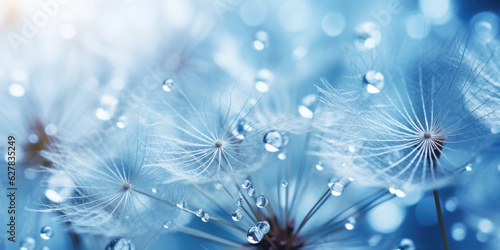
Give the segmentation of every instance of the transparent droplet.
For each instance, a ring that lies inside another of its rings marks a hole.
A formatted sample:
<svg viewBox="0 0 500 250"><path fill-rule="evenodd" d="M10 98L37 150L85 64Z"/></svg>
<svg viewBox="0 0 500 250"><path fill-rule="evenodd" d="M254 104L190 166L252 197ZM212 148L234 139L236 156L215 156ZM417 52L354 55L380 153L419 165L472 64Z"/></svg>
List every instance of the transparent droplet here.
<svg viewBox="0 0 500 250"><path fill-rule="evenodd" d="M261 195L256 198L256 204L259 208L263 208L267 206L268 204L268 200L266 196L262 195Z"/></svg>
<svg viewBox="0 0 500 250"><path fill-rule="evenodd" d="M356 219L352 217L351 216L345 224L345 228L348 230L353 230L355 228L356 220Z"/></svg>
<svg viewBox="0 0 500 250"><path fill-rule="evenodd" d="M240 119L233 130L232 131L233 136L237 139L240 140L244 140L247 133L253 129L251 127L245 119Z"/></svg>
<svg viewBox="0 0 500 250"><path fill-rule="evenodd" d="M313 94L312 94L305 96L301 101L301 105L298 106L298 111L301 116L305 118L309 119L313 118L314 114L315 106L316 106L317 96Z"/></svg>
<svg viewBox="0 0 500 250"><path fill-rule="evenodd" d="M35 134L30 134L28 138L29 142L33 144L37 143L39 141L39 137Z"/></svg>
<svg viewBox="0 0 500 250"><path fill-rule="evenodd" d="M44 129L45 133L49 136L52 136L56 135L58 128L57 130L57 126L51 123L49 124L47 124Z"/></svg>
<svg viewBox="0 0 500 250"><path fill-rule="evenodd" d="M373 94L379 93L382 89L384 86L384 77L380 72L372 71L368 71L365 75L363 79L363 82L366 89L368 93Z"/></svg>
<svg viewBox="0 0 500 250"><path fill-rule="evenodd" d="M412 240L407 238L403 239L402 239L398 247L398 250L415 250L415 246Z"/></svg>
<svg viewBox="0 0 500 250"><path fill-rule="evenodd" d="M284 141L282 135L278 132L273 130L273 131L268 132L264 137L263 142L265 143L265 147L267 151L271 152L275 152L279 151L284 144Z"/></svg>
<svg viewBox="0 0 500 250"><path fill-rule="evenodd" d="M114 114L118 101L116 98L110 95L105 94L101 97L100 102L100 106L96 111L96 117L100 120L109 120Z"/></svg>
<svg viewBox="0 0 500 250"><path fill-rule="evenodd" d="M201 218L202 221L204 222L208 222L210 219L210 217L208 213L204 213L204 214Z"/></svg>
<svg viewBox="0 0 500 250"><path fill-rule="evenodd" d="M48 239L52 238L53 234L54 233L52 228L49 226L45 226L41 228L40 234L41 238L45 240L50 240Z"/></svg>
<svg viewBox="0 0 500 250"><path fill-rule="evenodd" d="M269 222L265 221L267 220L261 220L263 221L259 221L256 226L260 229L263 234L267 234L270 230L271 228Z"/></svg>
<svg viewBox="0 0 500 250"><path fill-rule="evenodd" d="M381 39L381 34L374 23L370 22L365 22L358 26L355 30L355 38L354 42L355 48L361 51L363 51L370 50L374 48L380 43Z"/></svg>
<svg viewBox="0 0 500 250"><path fill-rule="evenodd" d="M317 163L316 166L315 166L318 171L322 171L324 168L323 164L321 161Z"/></svg>
<svg viewBox="0 0 500 250"><path fill-rule="evenodd" d="M266 32L262 31L258 31L256 34L255 39L253 43L254 48L259 51L263 50L268 47L269 39L268 35Z"/></svg>
<svg viewBox="0 0 500 250"><path fill-rule="evenodd" d="M23 250L31 250L35 249L36 245L36 240L34 238L30 237L25 237L20 243L20 249Z"/></svg>
<svg viewBox="0 0 500 250"><path fill-rule="evenodd" d="M171 92L175 87L174 81L171 79L165 79L162 86L163 90L167 92Z"/></svg>
<svg viewBox="0 0 500 250"><path fill-rule="evenodd" d="M282 183L282 187L286 187L285 188L288 186L288 182L287 181L283 181Z"/></svg>
<svg viewBox="0 0 500 250"><path fill-rule="evenodd" d="M247 191L248 195L250 196L254 196L255 194L255 189L252 187L250 187Z"/></svg>
<svg viewBox="0 0 500 250"><path fill-rule="evenodd" d="M185 209L187 206L187 202L185 201L180 201L177 205L178 208Z"/></svg>
<svg viewBox="0 0 500 250"><path fill-rule="evenodd" d="M14 83L9 86L9 92L12 96L16 97L20 97L24 95L25 94L25 90L23 86L19 84L15 83Z"/></svg>
<svg viewBox="0 0 500 250"><path fill-rule="evenodd" d="M252 184L250 180L243 180L241 184L244 189L248 189L248 188L252 187Z"/></svg>
<svg viewBox="0 0 500 250"><path fill-rule="evenodd" d="M125 128L127 124L127 117L125 116L120 116L118 119L117 123L116 121L116 126L119 128Z"/></svg>
<svg viewBox="0 0 500 250"><path fill-rule="evenodd" d="M201 217L205 215L205 213L203 209L201 208L200 208L196 210L195 213L198 217Z"/></svg>
<svg viewBox="0 0 500 250"><path fill-rule="evenodd" d="M152 188L152 193L157 193L157 189L156 188Z"/></svg>
<svg viewBox="0 0 500 250"><path fill-rule="evenodd" d="M60 174L56 175L52 175L48 180L48 188L44 193L47 198L52 202L57 203L61 203L65 201L74 191L74 185L72 179L66 174Z"/></svg>
<svg viewBox="0 0 500 250"><path fill-rule="evenodd" d="M236 199L235 202L236 205L241 207L244 203L244 201L243 196L242 198L240 194Z"/></svg>
<svg viewBox="0 0 500 250"><path fill-rule="evenodd" d="M255 244L259 243L263 238L264 236L263 232L257 227L255 226L249 229L247 233L247 239L250 243Z"/></svg>
<svg viewBox="0 0 500 250"><path fill-rule="evenodd" d="M287 156L286 154L282 152L283 153L280 153L279 152L278 157L280 160L284 160L288 157Z"/></svg>
<svg viewBox="0 0 500 250"><path fill-rule="evenodd" d="M340 179L341 180L330 179L328 184L330 188L331 194L334 196L341 196L345 189L350 183L351 182L349 177L345 176Z"/></svg>
<svg viewBox="0 0 500 250"><path fill-rule="evenodd" d="M171 229L172 227L172 221L168 220L166 221L165 222L163 226L165 229Z"/></svg>
<svg viewBox="0 0 500 250"><path fill-rule="evenodd" d="M465 167L465 170L469 172L472 171L472 164L470 163L466 165L468 166Z"/></svg>
<svg viewBox="0 0 500 250"><path fill-rule="evenodd" d="M243 216L244 218L244 213L239 209L235 209L232 213L232 218L234 221L238 221L242 220Z"/></svg>
<svg viewBox="0 0 500 250"><path fill-rule="evenodd" d="M115 239L113 240L107 245L105 250L135 250L135 246L130 240L122 238L118 238L120 239Z"/></svg>
<svg viewBox="0 0 500 250"><path fill-rule="evenodd" d="M263 93L269 91L269 85L272 81L274 76L273 75L269 70L265 69L262 69L258 71L257 74L255 81L255 87L257 90L258 91Z"/></svg>
<svg viewBox="0 0 500 250"><path fill-rule="evenodd" d="M406 197L406 193L403 191L394 187L390 187L389 190L389 192L396 195L396 196L401 198Z"/></svg>

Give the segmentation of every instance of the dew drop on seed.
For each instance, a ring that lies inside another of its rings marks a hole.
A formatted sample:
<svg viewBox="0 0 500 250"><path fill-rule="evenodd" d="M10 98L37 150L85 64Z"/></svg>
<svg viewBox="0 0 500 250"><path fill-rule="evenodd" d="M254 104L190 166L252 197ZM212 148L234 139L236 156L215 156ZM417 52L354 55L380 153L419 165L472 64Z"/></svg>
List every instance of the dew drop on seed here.
<svg viewBox="0 0 500 250"><path fill-rule="evenodd" d="M263 208L267 206L268 204L268 200L266 196L262 195L261 195L256 198L256 204L259 208Z"/></svg>
<svg viewBox="0 0 500 250"><path fill-rule="evenodd" d="M52 238L53 234L54 233L52 228L49 226L45 226L41 228L40 234L41 238L45 240L50 240L48 239Z"/></svg>
<svg viewBox="0 0 500 250"><path fill-rule="evenodd" d="M243 196L242 198L240 194L236 199L235 202L236 205L241 207L244 203L244 201Z"/></svg>
<svg viewBox="0 0 500 250"><path fill-rule="evenodd" d="M196 210L195 213L198 217L203 217L205 214L204 210L201 208L200 208Z"/></svg>
<svg viewBox="0 0 500 250"><path fill-rule="evenodd" d="M472 164L469 163L465 168L465 170L469 172L472 171Z"/></svg>
<svg viewBox="0 0 500 250"><path fill-rule="evenodd" d="M244 218L244 213L239 209L235 209L232 213L232 218L234 221L238 221L242 220L243 216Z"/></svg>
<svg viewBox="0 0 500 250"><path fill-rule="evenodd" d="M152 193L156 193L155 194L157 193L157 189L156 188L152 188Z"/></svg>
<svg viewBox="0 0 500 250"><path fill-rule="evenodd" d="M248 195L250 196L254 196L255 194L255 189L252 187L250 187L247 191Z"/></svg>
<svg viewBox="0 0 500 250"><path fill-rule="evenodd" d="M355 30L355 37L354 44L357 50L363 51L370 50L374 48L380 43L381 39L381 33L373 22L365 22L358 26Z"/></svg>
<svg viewBox="0 0 500 250"><path fill-rule="evenodd" d="M201 218L202 221L204 222L208 222L210 219L210 217L208 213L204 213L204 214Z"/></svg>
<svg viewBox="0 0 500 250"><path fill-rule="evenodd" d="M356 222L355 218L352 217L351 216L345 224L345 228L348 230L353 230L355 227Z"/></svg>
<svg viewBox="0 0 500 250"><path fill-rule="evenodd" d="M268 92L270 87L269 86L271 82L272 82L274 77L272 72L267 69L262 69L257 72L257 73L255 81L255 86L256 90L262 93Z"/></svg>
<svg viewBox="0 0 500 250"><path fill-rule="evenodd" d="M272 152L276 152L281 149L281 148L284 144L284 140L282 136L279 132L275 131L269 131L264 137L263 142L265 143L265 147L267 151Z"/></svg>
<svg viewBox="0 0 500 250"><path fill-rule="evenodd" d="M321 161L317 163L316 166L315 166L318 171L322 171L324 168L323 164Z"/></svg>
<svg viewBox="0 0 500 250"><path fill-rule="evenodd" d="M339 196L344 192L345 188L345 187L342 183L338 182L334 182L330 187L331 194L334 196Z"/></svg>
<svg viewBox="0 0 500 250"><path fill-rule="evenodd" d="M165 92L171 92L175 87L174 81L171 79L165 79L163 82L163 83L162 87Z"/></svg>
<svg viewBox="0 0 500 250"><path fill-rule="evenodd" d="M249 229L247 233L247 239L250 243L255 244L259 243L262 239L264 236L264 235L260 229L258 227L254 226Z"/></svg>
<svg viewBox="0 0 500 250"><path fill-rule="evenodd" d="M336 181L336 179L334 178L330 178L328 181L328 185L329 187L333 186L333 185Z"/></svg>
<svg viewBox="0 0 500 250"><path fill-rule="evenodd" d="M28 138L29 142L33 144L37 143L39 141L39 137L35 134L30 134Z"/></svg>
<svg viewBox="0 0 500 250"><path fill-rule="evenodd" d="M31 250L35 249L36 245L36 240L34 238L30 237L25 237L20 243L20 249L23 250Z"/></svg>
<svg viewBox="0 0 500 250"><path fill-rule="evenodd" d="M314 110L316 105L317 98L316 95L312 94L305 96L301 101L301 105L298 106L298 111L301 116L305 118L309 119L313 118L314 114Z"/></svg>
<svg viewBox="0 0 500 250"><path fill-rule="evenodd" d="M243 180L241 184L244 189L248 189L252 187L252 184L250 180Z"/></svg>
<svg viewBox="0 0 500 250"><path fill-rule="evenodd" d="M398 250L415 250L415 246L412 240L407 238L403 239L402 239L398 247Z"/></svg>
<svg viewBox="0 0 500 250"><path fill-rule="evenodd" d="M260 229L263 234L267 234L270 230L271 227L270 226L269 222L265 221L267 220L261 220L263 221L259 221L256 226Z"/></svg>
<svg viewBox="0 0 500 250"><path fill-rule="evenodd" d="M261 51L268 47L269 39L268 35L266 32L262 31L258 31L256 34L253 44L254 49L258 51Z"/></svg>
<svg viewBox="0 0 500 250"><path fill-rule="evenodd" d="M166 222L165 220L163 227L166 229L171 229L172 227L172 221L168 220Z"/></svg>
<svg viewBox="0 0 500 250"><path fill-rule="evenodd" d="M283 153L280 153L279 152L278 157L280 160L284 160L288 157L287 156L286 154L282 152Z"/></svg>
<svg viewBox="0 0 500 250"><path fill-rule="evenodd" d="M120 239L115 239L110 242L106 247L105 250L135 250L135 246L130 240L122 238L118 238Z"/></svg>
<svg viewBox="0 0 500 250"><path fill-rule="evenodd" d="M384 86L384 77L380 72L372 71L368 71L365 75L363 79L364 87L366 88L367 92L371 94L375 94L380 92Z"/></svg>
<svg viewBox="0 0 500 250"><path fill-rule="evenodd" d="M245 139L246 134L252 130L251 126L250 126L246 120L242 118L241 120L240 118L234 129L231 131L233 135L236 139L241 141Z"/></svg>
<svg viewBox="0 0 500 250"><path fill-rule="evenodd" d="M127 124L127 117L125 116L120 116L118 119L117 123L116 121L116 126L119 128L125 128Z"/></svg>
<svg viewBox="0 0 500 250"><path fill-rule="evenodd" d="M185 209L187 206L187 202L185 201L180 201L177 205L177 207L181 209Z"/></svg>
<svg viewBox="0 0 500 250"><path fill-rule="evenodd" d="M288 186L288 182L287 181L283 181L282 183L282 187L286 188Z"/></svg>

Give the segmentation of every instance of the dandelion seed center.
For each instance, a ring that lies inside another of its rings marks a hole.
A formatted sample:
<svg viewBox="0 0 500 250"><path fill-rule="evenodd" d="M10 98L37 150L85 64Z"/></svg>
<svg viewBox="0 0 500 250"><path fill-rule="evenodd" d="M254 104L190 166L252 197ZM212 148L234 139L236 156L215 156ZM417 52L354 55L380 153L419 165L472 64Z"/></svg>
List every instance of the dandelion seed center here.
<svg viewBox="0 0 500 250"><path fill-rule="evenodd" d="M429 132L424 132L424 135L423 135L425 139L430 139L432 136L433 135Z"/></svg>
<svg viewBox="0 0 500 250"><path fill-rule="evenodd" d="M129 190L131 188L132 184L128 182L127 181L124 185L123 183L123 189L125 190Z"/></svg>
<svg viewBox="0 0 500 250"><path fill-rule="evenodd" d="M222 147L223 143L222 142L218 140L217 142L216 140L215 146L218 148Z"/></svg>

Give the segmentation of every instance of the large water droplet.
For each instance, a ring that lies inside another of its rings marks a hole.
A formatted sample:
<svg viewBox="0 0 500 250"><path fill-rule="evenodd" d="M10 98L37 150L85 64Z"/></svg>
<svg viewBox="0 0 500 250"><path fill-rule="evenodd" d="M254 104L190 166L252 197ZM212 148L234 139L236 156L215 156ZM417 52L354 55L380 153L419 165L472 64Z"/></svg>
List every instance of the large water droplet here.
<svg viewBox="0 0 500 250"><path fill-rule="evenodd" d="M379 93L382 89L384 86L384 77L380 72L372 71L368 71L365 75L363 79L363 82L366 89L368 93L373 94Z"/></svg>
<svg viewBox="0 0 500 250"><path fill-rule="evenodd" d="M259 221L256 226L260 229L263 234L267 234L270 230L270 225L267 221L263 220L261 221Z"/></svg>
<svg viewBox="0 0 500 250"><path fill-rule="evenodd" d="M267 151L271 152L275 152L279 151L284 144L284 140L282 136L279 132L273 130L273 131L268 132L264 137L263 142L265 143L265 147Z"/></svg>
<svg viewBox="0 0 500 250"><path fill-rule="evenodd" d="M23 250L31 250L35 249L36 245L36 240L34 238L30 237L25 237L20 243L20 249Z"/></svg>
<svg viewBox="0 0 500 250"><path fill-rule="evenodd" d="M49 226L45 226L41 228L40 235L42 239L49 240L51 237L52 239L53 233L54 233L52 228Z"/></svg>
<svg viewBox="0 0 500 250"><path fill-rule="evenodd" d="M261 195L256 198L256 204L259 208L263 208L267 206L268 204L268 200L266 196L262 195Z"/></svg>
<svg viewBox="0 0 500 250"><path fill-rule="evenodd" d="M235 203L236 205L241 207L244 203L244 201L243 197L240 195L239 194L235 201Z"/></svg>
<svg viewBox="0 0 500 250"><path fill-rule="evenodd" d="M358 26L355 30L356 38L355 36L354 44L357 50L364 51L369 50L374 48L380 43L381 39L381 34L374 23L370 22L365 22Z"/></svg>
<svg viewBox="0 0 500 250"><path fill-rule="evenodd" d="M266 48L267 48L269 42L269 38L267 33L263 31L258 31L256 34L255 39L253 43L254 48L259 51L263 50Z"/></svg>
<svg viewBox="0 0 500 250"><path fill-rule="evenodd" d="M235 209L232 213L232 218L234 221L238 221L242 220L243 216L244 218L244 213L239 209Z"/></svg>
<svg viewBox="0 0 500 250"><path fill-rule="evenodd" d="M402 239L398 247L398 250L415 250L415 246L412 240L407 238L403 239Z"/></svg>
<svg viewBox="0 0 500 250"><path fill-rule="evenodd" d="M341 196L347 186L351 183L351 178L345 176L338 180L338 181L332 178L329 181L328 185L330 188L331 194L334 196Z"/></svg>
<svg viewBox="0 0 500 250"><path fill-rule="evenodd" d="M250 243L255 244L259 243L262 239L263 239L264 235L260 229L258 227L254 226L249 229L247 233L247 239Z"/></svg>
<svg viewBox="0 0 500 250"><path fill-rule="evenodd" d="M301 116L305 118L309 119L313 118L317 99L316 95L312 94L310 94L302 98L301 105L298 106L298 111Z"/></svg>
<svg viewBox="0 0 500 250"><path fill-rule="evenodd" d="M115 239L110 242L106 247L105 250L135 250L135 246L130 240L122 238L118 238L120 239Z"/></svg>
<svg viewBox="0 0 500 250"><path fill-rule="evenodd" d="M201 217L205 215L205 213L203 209L201 208L197 209L195 212L196 216Z"/></svg>
<svg viewBox="0 0 500 250"><path fill-rule="evenodd" d="M244 189L248 189L248 188L252 187L252 184L250 180L243 180L241 184Z"/></svg>
<svg viewBox="0 0 500 250"><path fill-rule="evenodd" d="M174 81L171 79L165 79L162 86L163 90L167 92L171 92L175 87Z"/></svg>

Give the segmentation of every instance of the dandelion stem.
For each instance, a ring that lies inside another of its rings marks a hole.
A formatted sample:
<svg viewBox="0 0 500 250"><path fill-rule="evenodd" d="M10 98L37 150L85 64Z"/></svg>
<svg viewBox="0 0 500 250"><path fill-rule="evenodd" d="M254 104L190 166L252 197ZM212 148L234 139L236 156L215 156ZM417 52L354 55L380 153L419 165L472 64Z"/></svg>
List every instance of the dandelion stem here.
<svg viewBox="0 0 500 250"><path fill-rule="evenodd" d="M443 219L441 207L439 199L438 191L435 189L433 190L435 205L436 203L436 210L439 222L440 229L443 242L445 250L449 250L449 247L445 230L444 221Z"/></svg>

